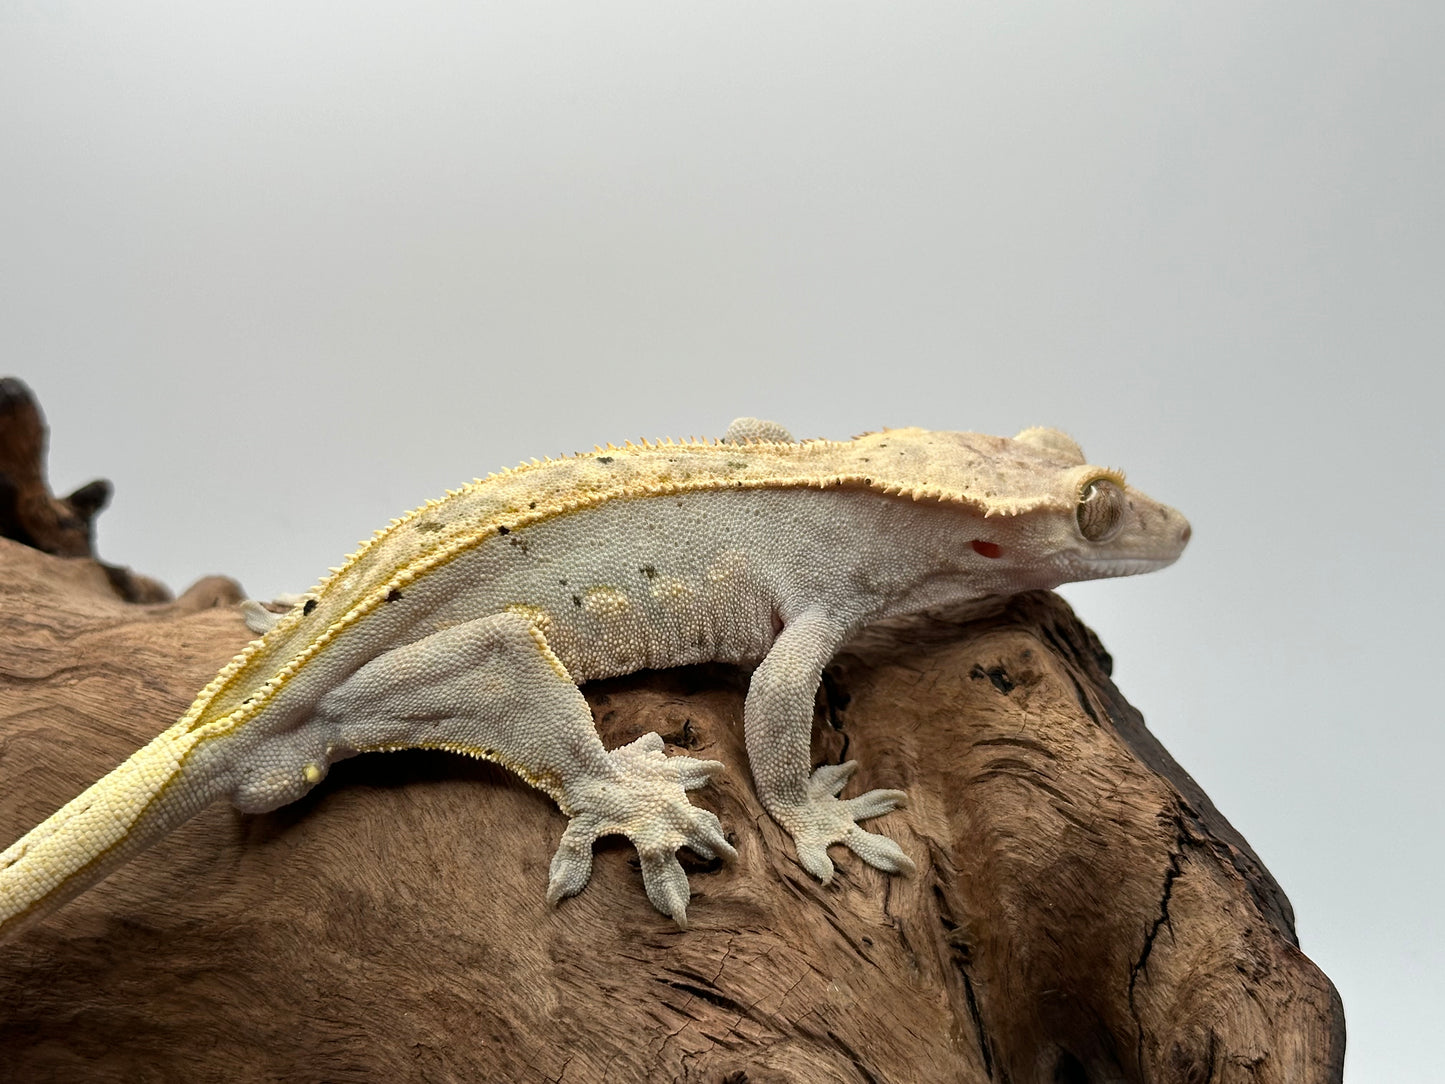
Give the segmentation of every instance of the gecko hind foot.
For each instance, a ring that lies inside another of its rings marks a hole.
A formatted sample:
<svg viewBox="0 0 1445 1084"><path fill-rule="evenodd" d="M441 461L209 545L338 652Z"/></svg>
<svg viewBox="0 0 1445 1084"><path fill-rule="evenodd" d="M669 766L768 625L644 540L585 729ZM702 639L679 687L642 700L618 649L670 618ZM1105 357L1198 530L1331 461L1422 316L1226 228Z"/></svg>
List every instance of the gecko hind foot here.
<svg viewBox="0 0 1445 1084"><path fill-rule="evenodd" d="M737 854L723 835L721 823L712 812L692 805L684 792L702 786L724 767L720 762L664 755L661 736L652 732L607 754L619 771L615 777L591 778L569 789L566 800L573 814L551 863L547 899L554 904L581 891L590 880L594 842L602 836L620 834L629 838L638 849L646 894L655 907L684 927L690 887L675 852L684 845L705 859L721 856L731 861Z"/></svg>
<svg viewBox="0 0 1445 1084"><path fill-rule="evenodd" d="M831 881L835 867L826 850L831 844L842 843L868 864L889 873L913 873L917 867L894 840L858 827L858 821L881 815L904 804L906 797L903 791L878 789L845 800L836 797L857 769L856 760L837 765L823 765L815 770L809 780L805 801L773 811L773 815L793 836L798 858L804 869L825 884Z"/></svg>

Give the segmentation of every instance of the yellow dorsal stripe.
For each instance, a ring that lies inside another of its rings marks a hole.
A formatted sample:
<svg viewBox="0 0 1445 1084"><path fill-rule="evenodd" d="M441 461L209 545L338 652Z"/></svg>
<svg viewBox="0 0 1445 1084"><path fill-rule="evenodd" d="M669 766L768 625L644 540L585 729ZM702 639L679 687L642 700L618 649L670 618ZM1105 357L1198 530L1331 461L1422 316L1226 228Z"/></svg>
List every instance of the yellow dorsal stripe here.
<svg viewBox="0 0 1445 1084"><path fill-rule="evenodd" d="M330 611L325 629L300 643L292 642L311 614L293 608L264 638L252 642L207 685L175 727L208 738L235 730L271 702L297 672L343 632L398 591L488 539L612 501L730 489L862 487L898 498L964 504L984 515L1017 514L1054 502L1051 495L1010 491L1008 473L989 476L1000 438L918 430L886 430L848 441L718 443L714 441L663 442L619 448L610 445L595 452L520 466L485 477L409 512L369 538L308 595ZM268 678L257 687L241 686L244 677L263 669ZM960 452L974 471L960 480ZM408 546L405 541L430 528L423 544ZM249 693L245 703L233 703L226 693Z"/></svg>

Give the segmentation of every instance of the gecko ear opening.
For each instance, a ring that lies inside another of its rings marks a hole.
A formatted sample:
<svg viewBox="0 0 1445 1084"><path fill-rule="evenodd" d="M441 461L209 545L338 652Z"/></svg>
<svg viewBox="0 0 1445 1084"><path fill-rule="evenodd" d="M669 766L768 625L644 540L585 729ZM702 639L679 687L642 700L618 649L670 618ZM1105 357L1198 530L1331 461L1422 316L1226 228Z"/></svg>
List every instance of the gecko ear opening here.
<svg viewBox="0 0 1445 1084"><path fill-rule="evenodd" d="M1045 427L1030 427L1019 432L1013 439L1041 450L1071 461L1079 465L1085 464L1086 460L1080 446L1066 434L1058 430Z"/></svg>

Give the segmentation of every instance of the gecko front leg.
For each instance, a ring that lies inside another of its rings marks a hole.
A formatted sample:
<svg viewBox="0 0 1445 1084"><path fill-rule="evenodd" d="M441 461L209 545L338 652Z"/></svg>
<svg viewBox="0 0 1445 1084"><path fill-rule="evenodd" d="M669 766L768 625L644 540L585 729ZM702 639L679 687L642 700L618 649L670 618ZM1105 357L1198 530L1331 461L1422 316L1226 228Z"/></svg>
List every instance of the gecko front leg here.
<svg viewBox="0 0 1445 1084"><path fill-rule="evenodd" d="M893 839L861 829L855 822L885 813L903 803L905 794L896 790L874 790L848 800L836 797L858 766L856 761L822 766L810 774L810 747L814 702L822 671L850 630L848 623L821 611L809 611L789 621L752 677L745 705L745 738L754 779L764 808L792 835L802 867L826 884L831 880L834 866L826 851L831 844L843 843L867 863L889 873L914 872L914 864Z"/></svg>
<svg viewBox="0 0 1445 1084"><path fill-rule="evenodd" d="M654 732L609 752L596 733L588 704L538 628L521 615L506 612L451 627L377 657L320 700L314 721L336 737L337 754L409 747L445 748L497 761L551 796L571 819L552 862L547 897L553 903L583 890L591 875L593 842L602 835L625 834L639 850L646 894L657 909L684 925L690 887L674 852L685 845L703 857L736 857L715 814L692 805L684 792L703 785L724 766L719 762L664 755L662 738Z"/></svg>

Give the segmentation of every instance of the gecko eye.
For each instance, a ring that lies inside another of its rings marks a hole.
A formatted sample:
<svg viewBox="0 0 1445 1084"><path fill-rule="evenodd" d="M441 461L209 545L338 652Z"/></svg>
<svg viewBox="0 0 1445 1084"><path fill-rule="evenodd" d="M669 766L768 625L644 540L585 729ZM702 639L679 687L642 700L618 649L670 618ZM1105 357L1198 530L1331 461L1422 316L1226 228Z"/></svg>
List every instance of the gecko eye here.
<svg viewBox="0 0 1445 1084"><path fill-rule="evenodd" d="M1095 479L1083 488L1076 511L1077 523L1084 538L1092 542L1104 542L1117 533L1123 522L1126 499L1121 487L1108 479Z"/></svg>

